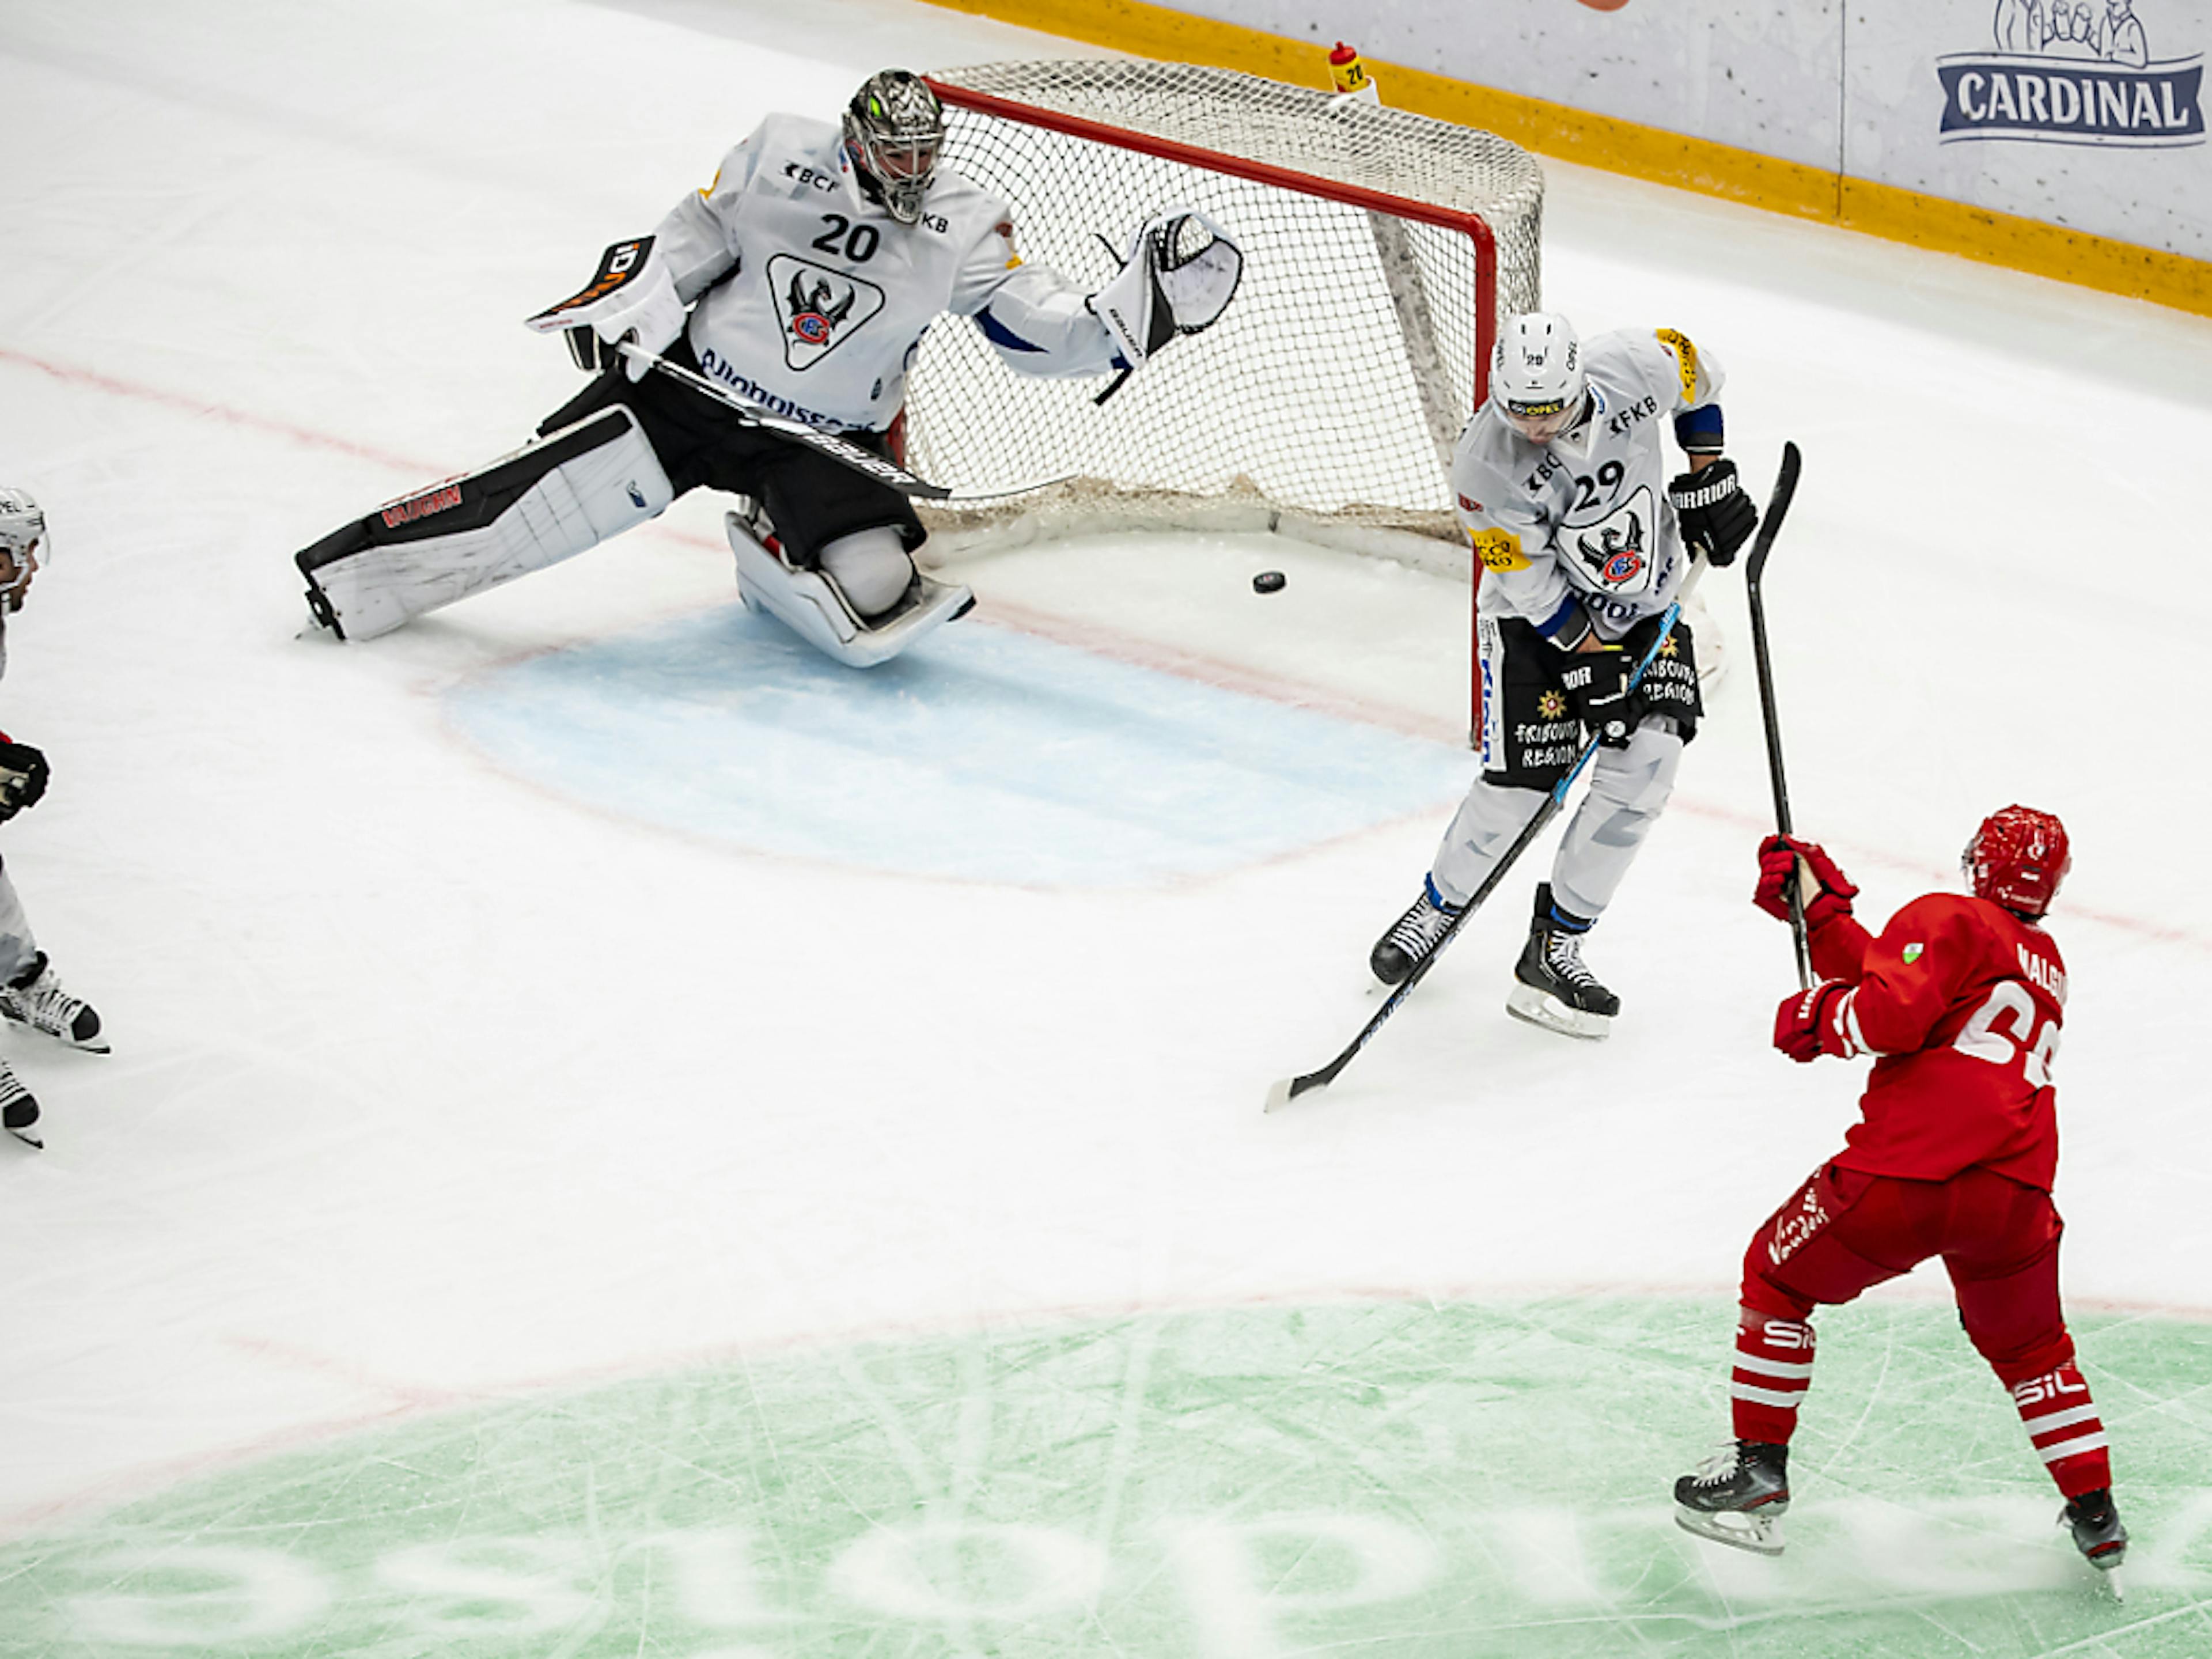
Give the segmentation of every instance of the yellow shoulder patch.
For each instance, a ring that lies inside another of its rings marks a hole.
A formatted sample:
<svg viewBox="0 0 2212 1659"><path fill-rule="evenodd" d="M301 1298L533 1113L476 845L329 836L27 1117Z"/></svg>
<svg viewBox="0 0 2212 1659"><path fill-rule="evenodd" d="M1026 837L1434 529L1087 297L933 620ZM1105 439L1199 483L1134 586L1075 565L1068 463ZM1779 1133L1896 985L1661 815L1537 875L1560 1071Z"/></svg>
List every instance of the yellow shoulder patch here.
<svg viewBox="0 0 2212 1659"><path fill-rule="evenodd" d="M1474 552L1486 569L1502 574L1529 568L1531 562L1522 550L1520 538L1510 532L1498 527L1480 532L1470 531L1468 534Z"/></svg>
<svg viewBox="0 0 2212 1659"><path fill-rule="evenodd" d="M713 193L719 185L721 168L718 167L717 170L708 185L702 188L700 193L702 198L711 198Z"/></svg>
<svg viewBox="0 0 2212 1659"><path fill-rule="evenodd" d="M1671 329L1655 330L1656 337L1674 356L1680 377L1683 402L1694 404L1696 400L1698 368L1697 349L1688 337Z"/></svg>

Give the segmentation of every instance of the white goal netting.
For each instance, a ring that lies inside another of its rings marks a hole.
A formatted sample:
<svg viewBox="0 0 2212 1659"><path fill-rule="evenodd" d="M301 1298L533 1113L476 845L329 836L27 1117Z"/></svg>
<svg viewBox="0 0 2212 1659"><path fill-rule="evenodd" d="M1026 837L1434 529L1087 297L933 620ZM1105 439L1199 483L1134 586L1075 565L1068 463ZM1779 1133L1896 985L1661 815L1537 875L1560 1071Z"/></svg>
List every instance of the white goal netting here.
<svg viewBox="0 0 2212 1659"><path fill-rule="evenodd" d="M1170 204L1200 208L1244 249L1245 271L1234 305L1212 330L1171 343L1101 408L1096 383L1030 380L1005 368L973 326L943 322L925 337L907 403L907 459L922 475L975 497L1062 478L1076 482L988 509L932 505L933 529L1066 509L1091 522L1219 523L1220 505L1455 539L1445 477L1449 446L1480 396L1498 319L1539 305L1541 178L1533 157L1496 136L1380 106L1224 70L1133 60L1003 64L941 71L928 77L947 105L946 164L1012 203L1018 250L1089 289L1104 283L1134 226Z"/></svg>

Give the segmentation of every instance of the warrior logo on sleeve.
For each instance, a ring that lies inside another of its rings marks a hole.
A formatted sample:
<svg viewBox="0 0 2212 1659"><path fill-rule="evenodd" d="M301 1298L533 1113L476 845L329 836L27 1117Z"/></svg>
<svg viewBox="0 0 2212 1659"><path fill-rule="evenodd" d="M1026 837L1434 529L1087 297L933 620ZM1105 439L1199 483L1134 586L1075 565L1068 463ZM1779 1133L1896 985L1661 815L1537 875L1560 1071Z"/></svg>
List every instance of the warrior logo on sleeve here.
<svg viewBox="0 0 2212 1659"><path fill-rule="evenodd" d="M1571 537L1573 551L1589 578L1604 592L1620 593L1642 592L1651 585L1656 560L1650 538L1655 520L1649 488L1640 488L1627 500L1596 523L1563 532Z"/></svg>
<svg viewBox="0 0 2212 1659"><path fill-rule="evenodd" d="M885 299L883 290L872 283L787 254L777 254L768 260L765 276L783 325L783 342L787 367L797 372L809 368L884 308Z"/></svg>

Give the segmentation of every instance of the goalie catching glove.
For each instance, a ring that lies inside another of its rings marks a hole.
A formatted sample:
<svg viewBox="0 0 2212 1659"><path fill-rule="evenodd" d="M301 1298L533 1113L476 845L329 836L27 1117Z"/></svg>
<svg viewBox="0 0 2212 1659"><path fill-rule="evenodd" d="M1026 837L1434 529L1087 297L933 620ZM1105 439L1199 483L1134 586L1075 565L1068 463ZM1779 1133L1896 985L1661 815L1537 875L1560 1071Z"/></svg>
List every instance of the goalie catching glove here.
<svg viewBox="0 0 2212 1659"><path fill-rule="evenodd" d="M1722 568L1732 563L1743 543L1752 536L1758 521L1757 509L1742 492L1734 463L1723 458L1699 470L1679 475L1669 483L1668 495L1676 513L1681 538L1692 550L1703 549L1711 565Z"/></svg>
<svg viewBox="0 0 2212 1659"><path fill-rule="evenodd" d="M1170 208L1147 222L1134 233L1121 270L1085 301L1107 330L1128 367L1139 367L1177 334L1196 334L1214 323L1227 308L1241 279L1242 252L1218 225L1195 209Z"/></svg>
<svg viewBox="0 0 2212 1659"><path fill-rule="evenodd" d="M653 237L647 236L611 246L603 254L597 273L582 291L528 319L528 326L539 332L564 331L573 356L580 368L595 373L617 356L615 348L626 339L658 356L682 333L688 316L665 263L653 257ZM625 371L633 382L641 378L647 366L632 359Z"/></svg>

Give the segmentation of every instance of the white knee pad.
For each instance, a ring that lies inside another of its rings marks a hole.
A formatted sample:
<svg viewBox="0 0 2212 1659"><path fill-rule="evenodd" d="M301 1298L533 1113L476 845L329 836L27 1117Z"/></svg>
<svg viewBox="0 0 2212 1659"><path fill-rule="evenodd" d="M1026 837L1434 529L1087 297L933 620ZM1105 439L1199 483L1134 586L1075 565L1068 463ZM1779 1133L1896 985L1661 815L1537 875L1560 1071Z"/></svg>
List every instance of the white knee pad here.
<svg viewBox="0 0 2212 1659"><path fill-rule="evenodd" d="M483 469L393 502L298 554L295 562L309 583L309 608L343 638L358 641L388 632L420 615L578 554L664 510L673 498L673 488L631 410L617 404L536 441Z"/></svg>
<svg viewBox="0 0 2212 1659"><path fill-rule="evenodd" d="M904 595L916 572L899 532L892 526L876 526L842 537L828 543L819 552L819 565L835 580L856 614L864 619L874 618L890 609Z"/></svg>

